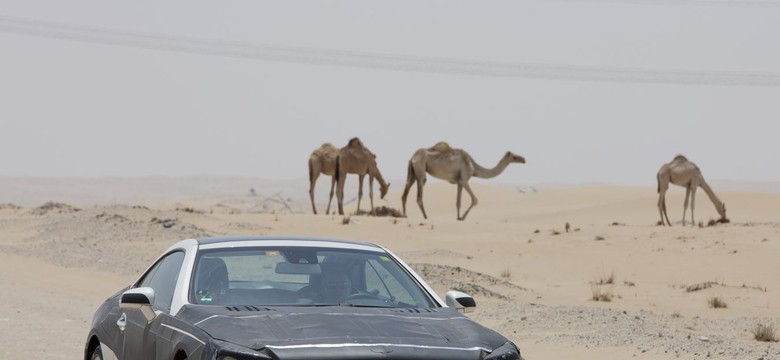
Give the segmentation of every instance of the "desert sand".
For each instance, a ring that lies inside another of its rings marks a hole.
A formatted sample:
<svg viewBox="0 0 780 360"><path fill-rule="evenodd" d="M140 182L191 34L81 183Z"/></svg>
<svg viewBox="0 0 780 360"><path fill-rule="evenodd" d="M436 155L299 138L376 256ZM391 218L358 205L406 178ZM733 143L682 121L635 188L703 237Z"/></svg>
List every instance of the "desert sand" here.
<svg viewBox="0 0 780 360"><path fill-rule="evenodd" d="M132 281L164 250L179 239L230 234L273 234L321 236L373 242L389 248L417 269L440 295L455 288L473 295L479 307L468 316L516 341L526 359L780 359L780 343L755 341L752 331L760 324L773 327L780 334L780 193L713 189L726 204L731 223L706 226L718 214L704 194L697 197L696 219L702 226L680 226L684 191L674 186L666 196L673 227L659 227L656 188L603 185L546 188L539 192L484 182L472 184L479 201L465 222L455 220L455 186L431 180L425 189L426 221L414 201L415 188L407 206L407 218L355 216L356 201L346 203L347 216L324 215L329 180L320 180L317 198L320 215L311 214L306 183L239 179L232 183L210 178L213 186L191 187L184 181L176 187L149 179L135 181L54 179L39 181L4 180L5 190L0 191L0 281L4 301L0 309L0 358L79 359L94 312L101 302ZM401 181L393 181L388 196L380 201L375 190L375 205L401 209ZM727 305L715 309L708 304L715 297ZM367 191L360 208L368 210Z"/></svg>

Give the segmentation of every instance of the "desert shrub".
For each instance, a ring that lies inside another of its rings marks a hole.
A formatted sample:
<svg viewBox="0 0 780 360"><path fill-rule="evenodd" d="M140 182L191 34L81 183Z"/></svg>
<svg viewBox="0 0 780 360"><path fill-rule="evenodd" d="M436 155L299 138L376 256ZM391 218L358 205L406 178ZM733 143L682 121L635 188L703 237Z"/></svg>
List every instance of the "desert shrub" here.
<svg viewBox="0 0 780 360"><path fill-rule="evenodd" d="M379 207L375 207L373 213L369 211L360 210L355 213L355 215L364 216L388 217L400 218L404 217L401 211L396 209L385 206L381 206Z"/></svg>
<svg viewBox="0 0 780 360"><path fill-rule="evenodd" d="M511 270L509 269L504 269L500 274L502 278L510 278L511 276Z"/></svg>
<svg viewBox="0 0 780 360"><path fill-rule="evenodd" d="M779 342L775 334L773 325L765 325L759 323L756 327L752 332L755 340L759 341L770 342Z"/></svg>
<svg viewBox="0 0 780 360"><path fill-rule="evenodd" d="M712 287L713 285L717 285L717 283L713 281L709 281L707 282L699 283L691 285L686 287L686 292L694 292Z"/></svg>
<svg viewBox="0 0 780 360"><path fill-rule="evenodd" d="M606 276L604 276L595 282L597 285L614 284L615 279L615 275L613 271L610 275Z"/></svg>
<svg viewBox="0 0 780 360"><path fill-rule="evenodd" d="M709 307L717 309L720 308L726 308L728 307L727 303L718 297L711 297L708 301Z"/></svg>
<svg viewBox="0 0 780 360"><path fill-rule="evenodd" d="M593 301L610 302L614 296L611 290L606 288L601 285L595 284L591 285L592 294L591 299Z"/></svg>

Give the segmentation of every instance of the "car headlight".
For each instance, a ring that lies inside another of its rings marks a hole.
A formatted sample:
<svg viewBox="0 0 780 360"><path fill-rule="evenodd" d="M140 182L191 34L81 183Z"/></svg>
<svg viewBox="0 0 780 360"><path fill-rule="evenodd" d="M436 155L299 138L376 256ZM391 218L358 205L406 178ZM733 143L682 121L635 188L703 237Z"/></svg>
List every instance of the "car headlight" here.
<svg viewBox="0 0 780 360"><path fill-rule="evenodd" d="M508 342L495 349L482 360L523 360L518 348L511 342Z"/></svg>
<svg viewBox="0 0 780 360"><path fill-rule="evenodd" d="M215 354L213 359L220 360L272 360L272 358L267 355L248 348L231 343L214 339L210 341L210 346L212 346Z"/></svg>
<svg viewBox="0 0 780 360"><path fill-rule="evenodd" d="M271 360L272 358L260 353L254 352L226 350L220 350L215 358L218 360Z"/></svg>

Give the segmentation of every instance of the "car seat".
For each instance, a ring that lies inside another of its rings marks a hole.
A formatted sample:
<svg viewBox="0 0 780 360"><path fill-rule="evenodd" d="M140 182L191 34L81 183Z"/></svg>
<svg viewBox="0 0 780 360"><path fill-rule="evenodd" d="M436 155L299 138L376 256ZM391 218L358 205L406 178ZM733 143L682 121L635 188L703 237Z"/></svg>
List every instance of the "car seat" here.
<svg viewBox="0 0 780 360"><path fill-rule="evenodd" d="M205 257L200 259L197 272L195 285L196 293L196 302L200 304L206 304L223 305L222 301L226 296L229 289L229 274L224 260L220 258L209 258Z"/></svg>

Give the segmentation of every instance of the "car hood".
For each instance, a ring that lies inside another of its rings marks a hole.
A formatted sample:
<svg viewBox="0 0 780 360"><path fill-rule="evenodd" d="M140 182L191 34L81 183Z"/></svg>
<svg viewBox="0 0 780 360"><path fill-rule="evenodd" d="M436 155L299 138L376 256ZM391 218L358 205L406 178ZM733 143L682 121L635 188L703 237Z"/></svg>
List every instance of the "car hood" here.
<svg viewBox="0 0 780 360"><path fill-rule="evenodd" d="M480 325L451 308L421 309L370 308L346 307L341 306L268 308L260 307L227 307L192 305L184 307L177 317L195 325L215 338L256 350L267 349L281 358L304 358L313 355L320 359L352 358L356 357L378 358L431 359L431 354L436 354L435 358L460 359L478 359L508 341L505 337ZM296 356L280 356L285 353Z"/></svg>

